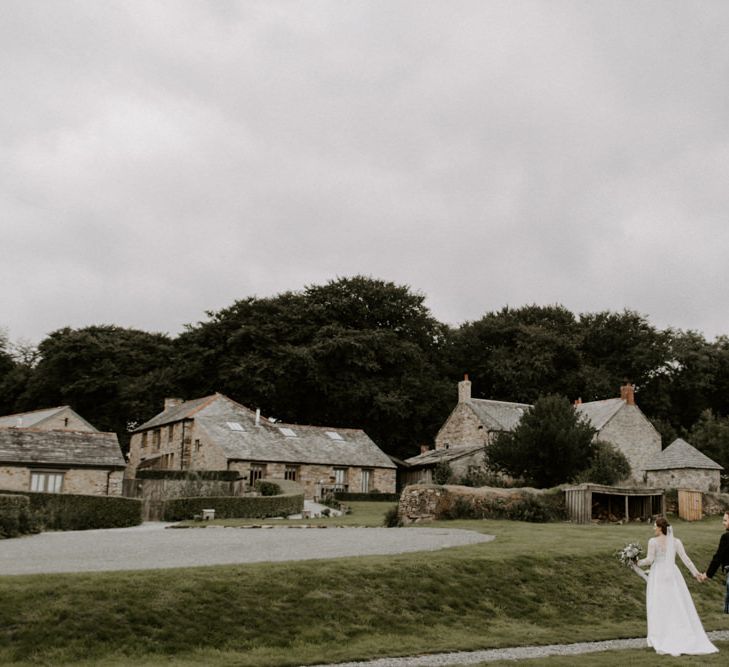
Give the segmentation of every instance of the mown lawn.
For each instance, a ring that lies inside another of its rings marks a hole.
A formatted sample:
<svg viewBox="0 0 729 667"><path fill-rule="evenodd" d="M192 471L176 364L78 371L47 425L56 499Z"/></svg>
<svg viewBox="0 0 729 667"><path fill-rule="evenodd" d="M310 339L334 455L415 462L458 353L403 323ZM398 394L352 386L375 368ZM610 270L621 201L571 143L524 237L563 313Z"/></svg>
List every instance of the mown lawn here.
<svg viewBox="0 0 729 667"><path fill-rule="evenodd" d="M460 521L428 524L477 530L497 536L491 543L412 554L269 564L89 574L0 577L0 663L95 664L256 665L296 665L430 652L583 641L642 636L645 630L643 581L618 565L613 553L627 542L640 540L644 546L653 532L648 525L606 526L522 523L501 521ZM701 570L708 561L722 531L719 519L689 524L674 520L675 531ZM703 584L687 579L706 629L726 629L722 586L716 581ZM624 662L630 651L613 654ZM212 549L217 531L210 531Z"/></svg>

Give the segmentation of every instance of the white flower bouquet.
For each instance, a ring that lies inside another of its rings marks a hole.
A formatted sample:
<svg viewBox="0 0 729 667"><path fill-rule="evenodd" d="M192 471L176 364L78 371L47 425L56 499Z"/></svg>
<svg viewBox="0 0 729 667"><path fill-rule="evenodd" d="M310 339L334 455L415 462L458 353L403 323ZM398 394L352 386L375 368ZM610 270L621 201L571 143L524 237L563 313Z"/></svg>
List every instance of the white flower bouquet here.
<svg viewBox="0 0 729 667"><path fill-rule="evenodd" d="M644 553L642 546L638 543L629 543L617 552L617 557L621 564L632 569L636 564L638 560Z"/></svg>

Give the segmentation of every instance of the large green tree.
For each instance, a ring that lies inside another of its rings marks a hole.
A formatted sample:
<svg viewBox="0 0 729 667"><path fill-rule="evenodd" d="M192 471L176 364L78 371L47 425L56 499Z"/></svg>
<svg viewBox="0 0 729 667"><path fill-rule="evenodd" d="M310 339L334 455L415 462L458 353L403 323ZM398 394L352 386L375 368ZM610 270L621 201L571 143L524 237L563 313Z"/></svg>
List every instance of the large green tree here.
<svg viewBox="0 0 729 667"><path fill-rule="evenodd" d="M210 320L189 328L177 341L181 385L188 396L218 390L247 405L261 407L264 413L291 422L362 428L387 452L401 457L414 454L418 442L430 440L449 411L452 385L444 379L441 365L448 329L434 319L424 304L424 297L403 286L358 275L267 298L248 298L210 315Z"/></svg>
<svg viewBox="0 0 729 667"><path fill-rule="evenodd" d="M592 442L595 430L584 416L578 413L568 399L554 394L539 398L525 413L513 431L500 433L492 444L486 447L487 464L494 470L525 481L529 485L541 488L550 487L570 480L590 465Z"/></svg>
<svg viewBox="0 0 729 667"><path fill-rule="evenodd" d="M723 466L722 477L723 487L729 480L729 417L720 417L708 409L701 413L700 417L691 429L688 435L688 442L717 463Z"/></svg>

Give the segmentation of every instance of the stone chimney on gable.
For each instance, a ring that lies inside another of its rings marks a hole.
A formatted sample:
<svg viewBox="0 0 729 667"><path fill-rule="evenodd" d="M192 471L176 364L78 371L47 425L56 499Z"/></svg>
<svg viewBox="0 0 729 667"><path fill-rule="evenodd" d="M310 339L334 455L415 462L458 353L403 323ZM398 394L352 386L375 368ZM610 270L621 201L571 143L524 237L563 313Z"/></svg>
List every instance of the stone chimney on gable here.
<svg viewBox="0 0 729 667"><path fill-rule="evenodd" d="M178 406L184 402L184 399L180 398L164 398L164 409L165 411Z"/></svg>
<svg viewBox="0 0 729 667"><path fill-rule="evenodd" d="M582 400L581 397L579 397L573 402L574 406L578 406L582 404Z"/></svg>
<svg viewBox="0 0 729 667"><path fill-rule="evenodd" d="M467 402L471 400L471 382L469 381L468 374L464 374L464 379L458 383L458 403Z"/></svg>
<svg viewBox="0 0 729 667"><path fill-rule="evenodd" d="M635 386L627 381L620 389L620 398L625 401L629 405L635 405L635 401L634 394Z"/></svg>
<svg viewBox="0 0 729 667"><path fill-rule="evenodd" d="M420 454L424 454L430 451L430 446L427 444L421 444L420 447Z"/></svg>

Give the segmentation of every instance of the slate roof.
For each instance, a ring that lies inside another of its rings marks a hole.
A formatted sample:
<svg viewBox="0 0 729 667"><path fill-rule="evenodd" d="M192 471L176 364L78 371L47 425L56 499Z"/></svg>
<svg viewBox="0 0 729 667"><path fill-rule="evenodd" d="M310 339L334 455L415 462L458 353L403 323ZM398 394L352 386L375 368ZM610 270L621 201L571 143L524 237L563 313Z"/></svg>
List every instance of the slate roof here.
<svg viewBox="0 0 729 667"><path fill-rule="evenodd" d="M1 427L0 432L0 463L58 465L77 467L125 468L126 464L115 433L33 429Z"/></svg>
<svg viewBox="0 0 729 667"><path fill-rule="evenodd" d="M482 422L488 426L493 430L503 430L510 431L514 429L521 419L525 411L532 407L531 405L516 403L483 399L470 399L469 404Z"/></svg>
<svg viewBox="0 0 729 667"><path fill-rule="evenodd" d="M624 400L620 398L613 398L604 400L587 402L575 405L577 412L587 417L590 422L595 429L601 430L614 415L626 404Z"/></svg>
<svg viewBox="0 0 729 667"><path fill-rule="evenodd" d="M426 466L439 463L440 461L447 462L452 461L467 455L484 450L483 445L466 445L468 446L451 447L447 449L442 448L438 449L433 449L405 460L405 462L409 467Z"/></svg>
<svg viewBox="0 0 729 667"><path fill-rule="evenodd" d="M210 441L218 445L229 460L235 460L390 468L397 467L384 452L361 430L279 423L272 423L264 417L260 418L259 425L255 425L255 412L221 394L186 402L161 413L135 430L145 430L185 418L194 418L196 426L206 433ZM296 436L290 437L285 435L281 429L290 429ZM341 439L333 439L327 433L338 434ZM237 424L241 429L231 428L228 424Z"/></svg>
<svg viewBox="0 0 729 667"><path fill-rule="evenodd" d="M0 416L0 427L31 428L39 426L46 420L61 412L68 411L74 414L76 418L88 425L90 429L98 430L90 424L73 410L70 406L65 405L56 407L37 410L29 412Z"/></svg>
<svg viewBox="0 0 729 667"><path fill-rule="evenodd" d="M690 468L699 469L723 470L723 467L708 457L684 440L679 438L661 452L646 466L646 470L664 470Z"/></svg>

